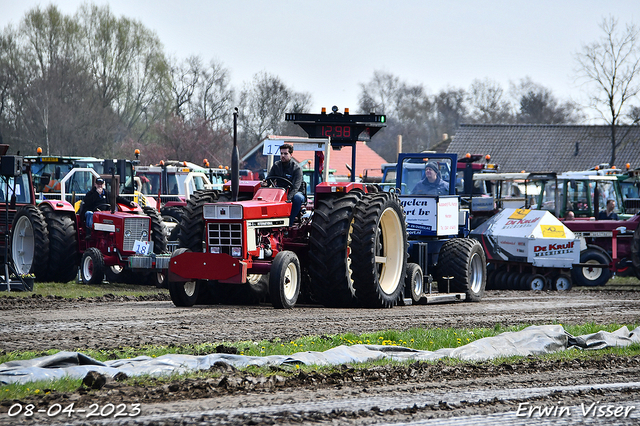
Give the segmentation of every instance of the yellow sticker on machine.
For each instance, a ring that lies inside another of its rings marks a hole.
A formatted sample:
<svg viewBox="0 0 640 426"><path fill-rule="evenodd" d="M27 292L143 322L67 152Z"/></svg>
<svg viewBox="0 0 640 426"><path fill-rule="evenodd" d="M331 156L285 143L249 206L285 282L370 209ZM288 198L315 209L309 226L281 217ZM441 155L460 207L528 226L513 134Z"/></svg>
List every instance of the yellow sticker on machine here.
<svg viewBox="0 0 640 426"><path fill-rule="evenodd" d="M530 209L515 209L515 210L509 217L509 219L518 220L520 220L524 218L530 211Z"/></svg>
<svg viewBox="0 0 640 426"><path fill-rule="evenodd" d="M541 225L542 234L544 238L566 238L565 230L564 226L560 225Z"/></svg>

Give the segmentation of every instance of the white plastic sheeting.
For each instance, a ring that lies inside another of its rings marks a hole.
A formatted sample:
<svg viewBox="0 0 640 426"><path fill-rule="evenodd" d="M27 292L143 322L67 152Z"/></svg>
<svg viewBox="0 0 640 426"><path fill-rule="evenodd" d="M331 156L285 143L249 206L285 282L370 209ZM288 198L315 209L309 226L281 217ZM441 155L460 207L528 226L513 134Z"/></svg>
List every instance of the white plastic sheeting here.
<svg viewBox="0 0 640 426"><path fill-rule="evenodd" d="M322 366L364 362L385 359L400 361L433 361L447 357L468 361L482 361L500 357L536 355L560 351L572 348L587 349L601 349L609 347L623 347L640 342L640 326L630 332L625 326L613 332L600 331L596 333L574 337L566 332L560 324L559 325L531 326L519 332L506 332L494 337L486 337L456 348L445 348L434 351L422 351L404 347L380 345L367 345L339 346L323 352L306 351L290 355L276 355L259 357L227 354L214 354L199 356L170 354L155 358L144 356L134 358L100 362L78 352L60 352L54 355L27 360L8 362L0 365L0 384L22 383L60 379L64 377L83 378L90 370L110 376L122 373L131 376L147 375L158 376L197 370L206 370L221 361L236 367L293 364L318 365Z"/></svg>

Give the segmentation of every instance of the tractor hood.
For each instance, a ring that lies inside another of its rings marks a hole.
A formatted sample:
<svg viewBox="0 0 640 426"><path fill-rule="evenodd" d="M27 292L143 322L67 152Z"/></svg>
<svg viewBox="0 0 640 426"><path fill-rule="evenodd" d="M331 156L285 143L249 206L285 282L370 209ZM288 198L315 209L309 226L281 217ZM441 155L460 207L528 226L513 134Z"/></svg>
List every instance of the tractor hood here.
<svg viewBox="0 0 640 426"><path fill-rule="evenodd" d="M580 255L580 240L552 214L547 211L509 208L502 211L472 231L470 236L480 241L483 245L488 259L530 263L538 267L570 268L572 264L579 263Z"/></svg>

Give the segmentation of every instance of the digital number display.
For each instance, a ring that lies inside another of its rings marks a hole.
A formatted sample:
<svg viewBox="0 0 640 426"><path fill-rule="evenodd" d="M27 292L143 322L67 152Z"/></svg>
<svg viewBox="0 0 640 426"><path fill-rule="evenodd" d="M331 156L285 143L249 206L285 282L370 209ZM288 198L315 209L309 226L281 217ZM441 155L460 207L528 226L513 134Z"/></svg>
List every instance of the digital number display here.
<svg viewBox="0 0 640 426"><path fill-rule="evenodd" d="M352 135L352 130L351 126L345 125L322 125L320 128L321 133L320 137L330 137L333 139L346 139L350 140L352 137L357 135Z"/></svg>

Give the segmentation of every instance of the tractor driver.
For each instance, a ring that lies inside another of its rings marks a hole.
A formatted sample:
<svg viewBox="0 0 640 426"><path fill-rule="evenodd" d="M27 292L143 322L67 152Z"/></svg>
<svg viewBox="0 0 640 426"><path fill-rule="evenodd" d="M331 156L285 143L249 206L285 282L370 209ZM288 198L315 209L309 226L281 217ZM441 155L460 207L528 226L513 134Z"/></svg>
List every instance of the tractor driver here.
<svg viewBox="0 0 640 426"><path fill-rule="evenodd" d="M441 173L437 163L431 161L426 164L425 169L425 178L418 182L411 192L412 195L449 195L449 184L441 178Z"/></svg>
<svg viewBox="0 0 640 426"><path fill-rule="evenodd" d="M290 220L291 224L300 212L302 204L305 198L304 194L300 191L303 179L302 174L302 170L298 164L292 160L293 146L285 143L280 148L280 161L276 161L270 170L267 176L276 176L285 178L292 183L288 193L288 201L292 201ZM285 181L274 178L274 185L281 187L286 187L287 185ZM264 181L263 186L267 185Z"/></svg>
<svg viewBox="0 0 640 426"><path fill-rule="evenodd" d="M91 231L93 224L93 212L102 206L108 205L110 202L110 195L104 186L105 182L103 178L97 178L94 186L85 196L83 209L87 228ZM126 199L125 197L118 196L115 201L118 203L124 204L132 208L135 207L135 203Z"/></svg>

